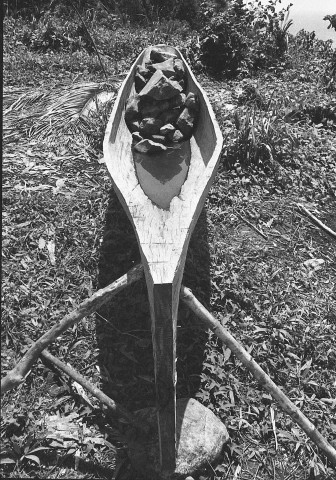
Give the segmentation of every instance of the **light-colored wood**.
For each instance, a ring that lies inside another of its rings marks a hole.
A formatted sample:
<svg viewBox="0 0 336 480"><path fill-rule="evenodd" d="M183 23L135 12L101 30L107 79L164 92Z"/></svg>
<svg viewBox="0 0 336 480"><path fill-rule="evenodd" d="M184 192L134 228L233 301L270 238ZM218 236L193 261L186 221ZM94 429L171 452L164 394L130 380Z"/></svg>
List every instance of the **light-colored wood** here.
<svg viewBox="0 0 336 480"><path fill-rule="evenodd" d="M200 113L193 137L176 151L169 150L172 159L181 155L181 162L186 165L185 174L177 176L172 172L168 183L171 187L174 182L173 195L169 194L164 181L160 181L160 175L152 169L153 185L150 179L146 182L138 168L139 156L132 153L132 138L124 120L125 104L130 95L134 94L134 77L136 65L142 64L149 55L151 47L143 51L133 65L118 94L106 131L104 142L104 154L105 162L111 176L114 188L134 227L142 257L151 308L152 330L161 460L162 470L169 471L174 469L175 461L175 402L176 378L175 353L177 310L181 282L189 240L214 177L219 160L223 142L221 133L209 101L179 51L172 47L160 46L161 50L174 54L183 61L187 72L187 91L196 93L200 101ZM167 173L167 153L148 156L148 162L164 165ZM155 193L161 189L154 186L156 181L164 193L155 198ZM179 160L171 163L173 170Z"/></svg>
<svg viewBox="0 0 336 480"><path fill-rule="evenodd" d="M335 240L336 238L336 232L327 226L310 212L307 208L300 204L298 204L298 208L300 212L305 214L316 224L323 230L333 237Z"/></svg>
<svg viewBox="0 0 336 480"><path fill-rule="evenodd" d="M327 440L316 428L312 423L303 413L285 394L272 380L245 349L239 343L221 324L197 299L188 288L182 286L180 294L181 299L195 314L203 323L207 328L211 329L216 336L221 339L224 344L230 348L230 349L257 380L271 395L277 401L280 406L303 430L310 438L325 454L333 466L336 466L336 451L333 447Z"/></svg>

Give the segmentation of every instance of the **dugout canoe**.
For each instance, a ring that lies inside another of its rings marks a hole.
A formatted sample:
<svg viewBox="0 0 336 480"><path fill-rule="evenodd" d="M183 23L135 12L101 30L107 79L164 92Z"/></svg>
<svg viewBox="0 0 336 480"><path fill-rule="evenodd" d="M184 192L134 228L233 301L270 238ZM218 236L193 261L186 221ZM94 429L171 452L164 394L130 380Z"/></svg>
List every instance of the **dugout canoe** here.
<svg viewBox="0 0 336 480"><path fill-rule="evenodd" d="M155 372L156 398L160 447L160 460L162 471L174 471L176 459L176 329L179 294L189 240L215 175L219 161L223 141L220 129L208 99L179 50L170 46L158 45L154 48L175 55L183 61L187 74L187 84L186 93L193 92L197 94L200 104L198 122L192 138L176 148L157 154L148 155L135 152L132 148L132 136L125 123L125 105L128 98L135 93L134 80L136 66L143 63L149 58L151 47L146 48L135 61L121 87L107 126L104 141L104 159L112 180L114 189L134 228L142 257L150 305Z"/></svg>

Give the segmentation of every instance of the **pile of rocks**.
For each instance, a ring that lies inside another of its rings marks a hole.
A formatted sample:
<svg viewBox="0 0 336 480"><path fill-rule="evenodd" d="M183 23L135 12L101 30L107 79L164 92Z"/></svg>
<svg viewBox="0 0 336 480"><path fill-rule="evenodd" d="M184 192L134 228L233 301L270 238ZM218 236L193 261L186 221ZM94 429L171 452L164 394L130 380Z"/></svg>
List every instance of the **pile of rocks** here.
<svg viewBox="0 0 336 480"><path fill-rule="evenodd" d="M137 66L134 80L136 93L128 99L125 112L125 120L133 138L133 148L137 151L143 153L150 153L164 151L174 143L185 141L191 137L197 122L199 110L199 101L195 93L185 94L187 79L184 64L176 55L160 51L152 47L149 61L142 65Z"/></svg>

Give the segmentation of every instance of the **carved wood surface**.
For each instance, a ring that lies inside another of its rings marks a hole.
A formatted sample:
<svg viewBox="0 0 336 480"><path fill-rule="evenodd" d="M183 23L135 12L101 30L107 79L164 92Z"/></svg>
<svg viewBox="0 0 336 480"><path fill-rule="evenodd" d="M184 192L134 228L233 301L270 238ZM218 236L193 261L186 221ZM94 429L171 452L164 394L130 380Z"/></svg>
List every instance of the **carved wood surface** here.
<svg viewBox="0 0 336 480"><path fill-rule="evenodd" d="M176 356L175 352L177 312L181 282L189 240L216 172L222 147L222 136L211 106L205 93L200 86L179 51L172 47L160 46L161 50L173 53L184 62L187 74L187 93L192 92L196 93L200 102L200 111L197 125L192 138L182 148L187 172L185 180L183 175L171 176L177 183L170 188L178 194L169 199L164 192L160 201L160 175L152 172L156 179L159 198L151 191L150 179L141 177L136 164L140 158L132 153L132 137L125 123L124 115L126 102L130 95L134 94L134 77L136 65L143 63L150 53L150 47L143 51L133 65L120 90L107 127L104 142L104 158L116 192L133 225L139 245L147 283L151 312L159 432L162 470L174 470L175 458L175 424ZM149 162L156 162L158 172L160 163L167 170L167 154L150 155ZM172 170L179 161L172 161ZM163 180L162 189L166 188Z"/></svg>

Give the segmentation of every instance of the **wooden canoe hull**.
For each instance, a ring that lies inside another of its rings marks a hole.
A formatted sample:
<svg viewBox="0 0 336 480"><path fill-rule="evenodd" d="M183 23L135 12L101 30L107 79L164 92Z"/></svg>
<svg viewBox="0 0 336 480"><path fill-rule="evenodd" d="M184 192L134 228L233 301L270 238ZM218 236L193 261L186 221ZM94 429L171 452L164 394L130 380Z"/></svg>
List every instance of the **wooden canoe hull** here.
<svg viewBox="0 0 336 480"><path fill-rule="evenodd" d="M222 136L209 101L179 51L173 47L159 46L164 50L175 54L183 60L187 73L187 93L191 91L197 94L200 102L200 111L198 121L192 139L170 152L172 161L168 163L169 155L139 156L132 151L132 137L126 125L124 116L126 100L134 93L134 78L136 66L142 63L149 54L151 47L143 51L133 65L118 94L106 131L104 142L104 158L116 192L133 225L138 241L145 273L151 313L158 424L160 447L160 462L162 471L173 472L175 468L176 436L176 332L179 295L189 240L200 213L216 172L222 147ZM178 176L173 173L175 169L180 168ZM156 164L162 166L155 171ZM148 170L154 178L147 176ZM165 189L162 196L160 190Z"/></svg>
<svg viewBox="0 0 336 480"><path fill-rule="evenodd" d="M215 175L222 147L222 136L211 106L204 91L200 87L191 71L178 50L172 47L163 47L174 53L184 61L188 77L188 91L196 92L200 100L200 113L196 129L193 136L190 140L190 163L185 181L182 186L178 195L173 197L168 208L162 208L149 199L142 188L137 175L132 150L132 137L125 123L124 115L126 102L132 92L136 65L141 64L144 56L148 54L148 49L143 51L133 65L118 94L106 131L104 143L104 158L113 182L114 188L128 215L134 227L140 247L143 260L148 269L155 284L172 283L179 270L183 269L184 262L189 240Z"/></svg>

